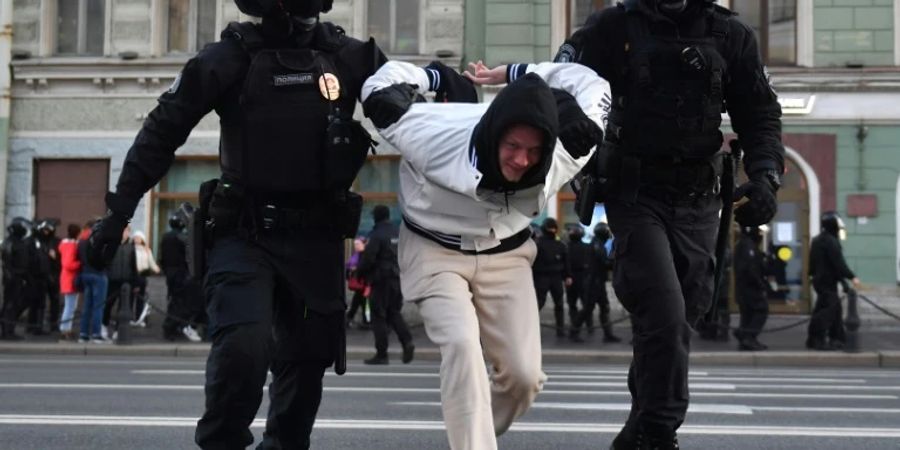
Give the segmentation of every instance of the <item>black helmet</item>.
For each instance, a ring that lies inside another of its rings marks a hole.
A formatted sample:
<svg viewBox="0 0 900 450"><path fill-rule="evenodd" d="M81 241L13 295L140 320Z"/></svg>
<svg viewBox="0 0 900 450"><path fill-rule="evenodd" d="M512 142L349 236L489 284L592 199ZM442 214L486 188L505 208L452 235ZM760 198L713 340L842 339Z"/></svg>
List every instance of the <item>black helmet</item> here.
<svg viewBox="0 0 900 450"><path fill-rule="evenodd" d="M571 242L581 241L585 234L583 229L580 225L576 225L569 228L569 238Z"/></svg>
<svg viewBox="0 0 900 450"><path fill-rule="evenodd" d="M32 222L22 217L15 217L7 227L7 232L12 238L20 239L28 236L32 228Z"/></svg>
<svg viewBox="0 0 900 450"><path fill-rule="evenodd" d="M56 226L57 222L53 219L44 219L37 223L36 230L39 232L46 232L46 234L50 235L54 234L56 230Z"/></svg>
<svg viewBox="0 0 900 450"><path fill-rule="evenodd" d="M169 226L173 229L179 231L183 230L187 226L187 221L185 215L181 208L170 213L168 220Z"/></svg>
<svg viewBox="0 0 900 450"><path fill-rule="evenodd" d="M258 17L263 17L278 13L280 11L293 15L301 17L316 17L320 13L331 11L333 0L235 0L238 9L245 14Z"/></svg>
<svg viewBox="0 0 900 450"><path fill-rule="evenodd" d="M594 228L594 236L599 239L603 241L609 240L611 236L611 232L609 227L606 222L599 222Z"/></svg>
<svg viewBox="0 0 900 450"><path fill-rule="evenodd" d="M821 229L837 238L842 238L841 234L845 227L840 215L835 211L828 211L823 213L820 221Z"/></svg>

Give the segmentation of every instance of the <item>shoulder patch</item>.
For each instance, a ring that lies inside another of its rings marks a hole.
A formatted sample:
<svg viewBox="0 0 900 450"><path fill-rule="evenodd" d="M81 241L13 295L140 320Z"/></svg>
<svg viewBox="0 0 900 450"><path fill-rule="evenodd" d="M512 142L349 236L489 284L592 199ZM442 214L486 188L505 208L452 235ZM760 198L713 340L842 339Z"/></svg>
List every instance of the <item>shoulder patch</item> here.
<svg viewBox="0 0 900 450"><path fill-rule="evenodd" d="M178 90L179 89L182 77L182 73L180 71L179 73L174 80L167 91L168 94L175 94Z"/></svg>
<svg viewBox="0 0 900 450"><path fill-rule="evenodd" d="M559 49L558 53L554 59L554 62L561 63L576 62L576 49L572 45L568 43L564 43Z"/></svg>

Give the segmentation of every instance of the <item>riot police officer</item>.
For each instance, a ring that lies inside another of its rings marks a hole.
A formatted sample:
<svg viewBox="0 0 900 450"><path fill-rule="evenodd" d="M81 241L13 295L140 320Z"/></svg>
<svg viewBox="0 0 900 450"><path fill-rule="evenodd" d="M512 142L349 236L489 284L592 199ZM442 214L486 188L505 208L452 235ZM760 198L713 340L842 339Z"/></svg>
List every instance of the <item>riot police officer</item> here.
<svg viewBox="0 0 900 450"><path fill-rule="evenodd" d="M47 275L42 279L40 296L42 304L44 296L49 300L49 307L47 311L47 321L50 325L50 332L59 332L60 306L60 292L59 279L61 271L61 260L58 250L60 240L56 235L56 226L58 222L54 219L43 219L36 225L35 242L40 252L41 266L47 268Z"/></svg>
<svg viewBox="0 0 900 450"><path fill-rule="evenodd" d="M613 448L677 448L676 431L683 421L689 400L687 378L691 328L710 306L713 289L714 253L719 210L723 205L719 195L723 163L717 155L724 140L720 128L722 110L727 110L745 151L744 166L750 181L735 191L736 197L747 197L748 202L736 208L736 218L745 227L767 223L776 211L776 194L783 169L783 148L780 137L780 107L761 60L753 30L712 0L629 0L593 14L562 46L555 60L581 62L609 81L612 89L608 129L592 175L605 183L604 199L610 225L616 236L614 286L621 302L632 313L635 322L634 357L629 373L629 387L633 398L632 409L624 428L613 441Z"/></svg>
<svg viewBox="0 0 900 450"><path fill-rule="evenodd" d="M564 307L563 302L564 288L572 284L566 246L557 239L558 225L556 220L548 217L541 223L541 234L536 238L537 252L532 268L539 311L544 305L549 291L554 304L554 313L557 337L565 337L565 330Z"/></svg>
<svg viewBox="0 0 900 450"><path fill-rule="evenodd" d="M821 217L821 233L812 240L809 259L810 265L810 274L817 298L809 325L806 347L817 350L835 350L843 348L845 339L841 303L837 290L837 285L847 279L851 279L854 287L858 289L860 281L846 263L840 242L845 232L843 222L838 213L833 211L827 211Z"/></svg>
<svg viewBox="0 0 900 450"><path fill-rule="evenodd" d="M173 341L186 338L195 341L200 340L191 326L197 309L199 290L189 271L187 260L187 235L186 231L187 221L183 211L179 209L171 213L168 220L170 229L162 237L160 244L160 261L161 269L166 279L167 295L167 304L166 315L162 325L163 337L167 340Z"/></svg>
<svg viewBox="0 0 900 450"><path fill-rule="evenodd" d="M249 427L261 402L268 369L272 372L270 409L261 448L306 448L321 399L323 372L344 354L344 321L343 238L356 234L362 199L348 191L372 144L368 133L352 117L362 84L385 59L373 40L366 43L347 37L339 27L317 19L331 8L332 0L235 0L242 13L263 18L260 23L229 24L220 41L207 46L191 59L148 117L128 154L114 193L107 194L108 214L91 235L92 259L109 260L141 196L161 179L173 162L175 152L203 116L215 109L221 121L220 155L221 177L201 185L201 203L191 229L207 236L193 248L206 249L205 292L212 345L206 370L206 409L196 428L195 441L202 448L242 448L254 442Z"/></svg>
<svg viewBox="0 0 900 450"><path fill-rule="evenodd" d="M0 246L0 254L2 258L3 284L3 305L0 311L0 339L7 340L18 340L22 339L20 335L15 334L16 323L24 310L28 307L27 300L29 286L32 282L31 273L35 266L38 257L33 244L29 239L32 226L30 221L21 217L15 217L7 227L7 237Z"/></svg>
<svg viewBox="0 0 900 450"><path fill-rule="evenodd" d="M589 334L593 334L593 313L595 306L599 307L599 323L603 331L603 343L616 343L622 340L614 334L610 316L611 310L606 285L611 264L606 248L606 244L612 236L608 226L604 221L594 226L594 236L589 246L590 252L589 267L587 273L587 279L585 283L584 305L573 324L573 333L579 333L582 325L586 326Z"/></svg>
<svg viewBox="0 0 900 450"><path fill-rule="evenodd" d="M734 264L736 297L740 312L740 327L733 333L738 342L738 350L767 350L767 345L760 343L757 338L768 317L769 311L768 301L766 296L768 284L766 280L766 255L761 251L762 233L759 227L742 227L740 239L735 246L735 253Z"/></svg>
<svg viewBox="0 0 900 450"><path fill-rule="evenodd" d="M576 327L580 313L578 305L580 299L583 311L587 306L586 290L591 258L591 246L583 241L584 231L582 227L576 225L569 230L568 241L566 245L571 271L571 284L566 287L566 301L569 309L570 325L569 338L574 342L583 342Z"/></svg>

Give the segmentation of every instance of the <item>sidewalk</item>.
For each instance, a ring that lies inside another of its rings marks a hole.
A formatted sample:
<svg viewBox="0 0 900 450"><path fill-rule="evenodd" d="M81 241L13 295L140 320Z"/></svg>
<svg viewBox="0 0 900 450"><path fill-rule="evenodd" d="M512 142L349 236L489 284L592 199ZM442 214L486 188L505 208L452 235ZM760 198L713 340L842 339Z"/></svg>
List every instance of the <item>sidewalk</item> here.
<svg viewBox="0 0 900 450"><path fill-rule="evenodd" d="M805 349L806 323L783 331L762 334L759 340L769 346L769 350L761 352L739 352L734 338L727 342L704 341L694 336L691 360L696 364L758 366L842 366L865 367L900 367L900 323L865 307L860 307L862 323L859 333L860 353L810 351ZM150 317L150 328L132 328L132 345L59 343L55 336L26 336L25 340L17 342L0 342L0 354L114 355L177 356L203 357L208 353L209 343L169 342L162 339L160 314L154 312ZM615 332L622 339L621 343L604 344L600 329L593 335L582 335L586 342L574 343L565 338L557 338L552 327L552 301L542 311L542 330L543 358L546 363L604 363L627 364L631 361L630 326L628 320L616 324ZM439 351L426 337L414 306L408 305L403 309L412 327L417 359L439 361ZM347 330L348 363L358 363L374 354L372 331L353 328ZM898 298L892 296L896 290L884 289L868 296L893 311L897 311ZM778 328L804 320L808 316L770 316L766 329ZM151 303L158 306L164 306L164 283L157 278L150 281ZM389 352L393 363L400 363L400 346L395 336L391 336ZM623 317L623 311L614 299L613 320ZM738 316L734 313L731 318L732 327L738 322Z"/></svg>

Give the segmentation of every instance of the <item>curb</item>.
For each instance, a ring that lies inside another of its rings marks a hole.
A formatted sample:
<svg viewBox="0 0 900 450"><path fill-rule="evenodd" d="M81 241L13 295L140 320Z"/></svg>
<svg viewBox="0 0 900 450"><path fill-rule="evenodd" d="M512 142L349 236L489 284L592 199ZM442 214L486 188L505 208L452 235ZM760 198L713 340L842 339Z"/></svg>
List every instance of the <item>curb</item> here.
<svg viewBox="0 0 900 450"><path fill-rule="evenodd" d="M724 351L720 352L695 352L690 355L691 364L706 365L727 365L760 367L783 366L816 367L869 367L900 368L900 351L871 351L855 353L834 352L788 351L750 352ZM2 343L0 347L0 355L135 356L184 357L205 358L209 352L209 344L162 344L106 345L66 343L20 343L16 344ZM631 351L600 351L553 349L544 349L542 357L544 364L578 364L583 363L628 365L632 361ZM372 357L374 349L367 346L348 346L347 351L347 360L356 361ZM440 351L434 347L417 347L416 359L422 361L440 361ZM392 359L400 360L400 348L389 352Z"/></svg>

